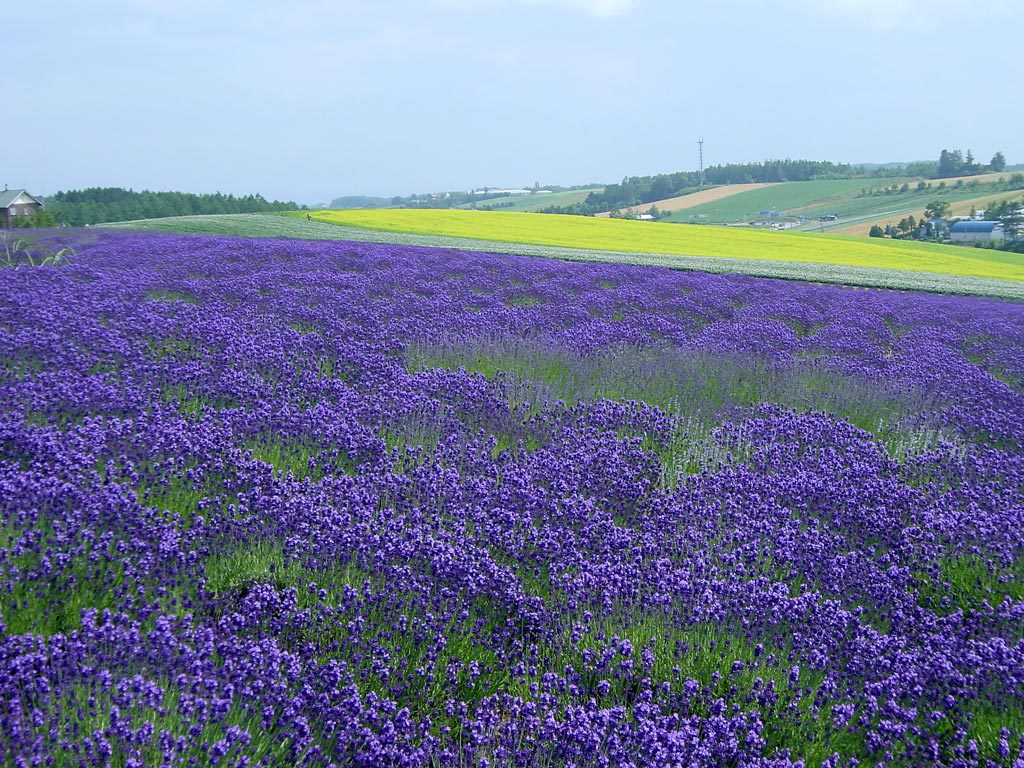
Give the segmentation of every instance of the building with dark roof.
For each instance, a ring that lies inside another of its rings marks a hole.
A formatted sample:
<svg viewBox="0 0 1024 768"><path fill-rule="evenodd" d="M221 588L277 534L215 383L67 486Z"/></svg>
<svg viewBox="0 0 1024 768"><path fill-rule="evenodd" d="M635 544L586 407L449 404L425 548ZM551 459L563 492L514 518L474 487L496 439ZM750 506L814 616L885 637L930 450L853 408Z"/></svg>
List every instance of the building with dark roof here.
<svg viewBox="0 0 1024 768"><path fill-rule="evenodd" d="M43 208L43 202L23 189L10 190L5 188L0 194L0 226L5 227L11 226L18 220L33 216Z"/></svg>
<svg viewBox="0 0 1024 768"><path fill-rule="evenodd" d="M950 238L953 243L973 243L985 241L996 241L1003 240L1005 236L1002 224L998 221L979 221L965 220L954 223L950 231Z"/></svg>

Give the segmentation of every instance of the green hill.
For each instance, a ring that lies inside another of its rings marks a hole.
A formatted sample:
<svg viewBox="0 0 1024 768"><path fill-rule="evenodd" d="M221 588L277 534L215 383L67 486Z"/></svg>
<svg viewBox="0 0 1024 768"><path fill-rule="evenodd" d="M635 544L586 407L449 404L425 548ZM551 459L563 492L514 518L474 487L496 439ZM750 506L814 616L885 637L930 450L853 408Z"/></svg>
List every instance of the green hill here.
<svg viewBox="0 0 1024 768"><path fill-rule="evenodd" d="M563 207L583 202L591 192L601 192L601 187L584 189L525 195L508 195L492 198L479 202L463 204L457 207L464 209L474 208L482 210L494 210L528 212L538 211L551 206L558 206Z"/></svg>
<svg viewBox="0 0 1024 768"><path fill-rule="evenodd" d="M304 214L194 216L126 222L108 228L199 234L368 241L525 255L566 260L621 263L857 285L994 296L1024 300L1023 257L1017 255L904 242L732 230L709 227L682 228L645 222L610 221L585 217L455 211L380 210L314 212L314 221L307 221ZM869 253L850 246L873 244L870 260L856 255ZM829 260L832 248L856 259ZM513 227L501 231L489 225L507 220ZM400 220L384 220L396 213Z"/></svg>
<svg viewBox="0 0 1024 768"><path fill-rule="evenodd" d="M859 179L789 182L749 191L675 212L666 220L673 223L701 223L722 224L774 219L795 223L807 219L797 228L807 231L842 231L864 222L873 222L890 217L895 220L912 214L918 217L930 201L946 201L958 212L976 199L982 208L987 200L1016 197L1024 186L1024 175L1007 173L947 184L915 178L876 180ZM818 220L825 215L835 215L837 220L823 222ZM924 181L925 188L917 187Z"/></svg>

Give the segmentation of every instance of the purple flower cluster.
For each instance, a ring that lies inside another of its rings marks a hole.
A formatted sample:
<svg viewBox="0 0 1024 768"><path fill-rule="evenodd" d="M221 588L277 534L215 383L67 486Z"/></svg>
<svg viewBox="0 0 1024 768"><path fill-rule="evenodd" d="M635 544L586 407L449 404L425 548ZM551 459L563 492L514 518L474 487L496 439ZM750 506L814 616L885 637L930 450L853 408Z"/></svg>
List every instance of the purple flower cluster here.
<svg viewBox="0 0 1024 768"><path fill-rule="evenodd" d="M109 234L82 244L69 266L0 271L0 762L5 765L320 766L1021 766L1024 753L1024 306L1006 302L371 244Z"/></svg>

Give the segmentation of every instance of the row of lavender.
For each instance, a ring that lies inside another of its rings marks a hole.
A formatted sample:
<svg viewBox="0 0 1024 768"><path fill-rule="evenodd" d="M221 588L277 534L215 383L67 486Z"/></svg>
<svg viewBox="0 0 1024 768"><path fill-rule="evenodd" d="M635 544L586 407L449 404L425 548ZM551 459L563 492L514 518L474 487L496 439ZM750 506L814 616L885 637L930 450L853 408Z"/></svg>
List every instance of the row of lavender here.
<svg viewBox="0 0 1024 768"><path fill-rule="evenodd" d="M859 290L619 266L596 266L380 245L123 235L87 242L67 267L3 270L0 285L0 762L12 765L844 765L1018 765L1024 754L1024 306L1004 302ZM709 461L672 463L679 447L696 433Z"/></svg>

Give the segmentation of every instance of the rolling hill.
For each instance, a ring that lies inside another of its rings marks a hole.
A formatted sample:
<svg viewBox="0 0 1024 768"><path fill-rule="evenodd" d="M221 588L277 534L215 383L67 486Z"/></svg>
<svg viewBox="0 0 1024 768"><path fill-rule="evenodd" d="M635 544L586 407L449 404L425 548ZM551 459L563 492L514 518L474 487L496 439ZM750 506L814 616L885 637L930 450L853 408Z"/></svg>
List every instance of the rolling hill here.
<svg viewBox="0 0 1024 768"><path fill-rule="evenodd" d="M1011 182L1012 173L974 176L958 185L958 180L931 180L928 188L920 190L916 187L923 179L909 178L877 180L860 179L789 182L769 185L731 185L635 206L631 210L637 213L647 211L653 205L670 214L666 221L673 223L738 224L775 219L788 222L800 231L829 232L866 236L872 225L892 223L912 214L919 218L928 203L937 200L949 202L954 215L967 215L973 207L983 209L992 202L1019 196L1024 182ZM836 220L821 222L821 216L836 216Z"/></svg>
<svg viewBox="0 0 1024 768"><path fill-rule="evenodd" d="M685 208L685 215L671 217L674 222L724 223L743 222L762 217L761 211L776 211L782 214L796 215L817 205L826 205L831 201L839 201L855 193L866 186L864 179L829 180L789 182L767 185L758 185L754 188L743 189L723 199L711 200L695 206ZM654 204L661 210L664 200ZM672 200L682 201L685 197ZM738 187L749 185L732 185Z"/></svg>
<svg viewBox="0 0 1024 768"><path fill-rule="evenodd" d="M960 247L901 241L876 240L798 233L776 233L748 229L671 225L658 223L559 215L532 215L498 212L442 210L341 210L313 212L313 220L370 230L549 246L652 254L792 262L804 264L878 268L897 271L932 272L938 274L1024 282L1024 257Z"/></svg>
<svg viewBox="0 0 1024 768"><path fill-rule="evenodd" d="M1024 256L996 252L851 237L790 234L712 227L686 227L593 218L485 212L396 210L392 211L322 211L315 214L318 220L306 221L305 216L241 214L161 218L104 225L102 231L141 230L200 235L208 234L256 237L345 240L402 244L589 262L620 263L862 286L992 296L1024 301L1024 282L1012 276L1024 268ZM835 243L848 256L870 254L876 266L858 266L854 257L852 264L792 260L800 250L787 246L803 239L826 258ZM706 233L725 255L688 255L686 251L715 250L688 235ZM559 227L560 219L585 227L611 227L581 238L570 228ZM943 272L942 256L956 257L962 273ZM538 221L544 238L523 238L523 231ZM372 214L401 214L407 221L385 221ZM485 220L489 217L511 220L500 230ZM645 241L642 228L654 228L655 241ZM527 239L540 239L565 245L531 244ZM672 246L660 240L674 231L676 240ZM643 250L674 247L674 254ZM461 226L444 226L453 217L461 220ZM901 265L903 253L917 259ZM996 277L969 276L979 271ZM614 230L616 237L602 236ZM466 236L451 234L462 230Z"/></svg>
<svg viewBox="0 0 1024 768"><path fill-rule="evenodd" d="M777 185L765 183L752 183L750 184L732 184L719 186L650 203L634 205L628 208L630 212L638 214L648 211L654 205L663 212L674 212L711 204L726 198L756 190ZM606 218L610 216L610 212L597 214L597 217Z"/></svg>
<svg viewBox="0 0 1024 768"><path fill-rule="evenodd" d="M545 194L515 195L508 195L492 198L475 203L465 204L457 206L462 209L476 208L485 210L494 209L505 211L531 212L538 211L551 206L557 206L561 207L583 202L591 192L600 192L602 187L594 187L585 189L556 192Z"/></svg>

